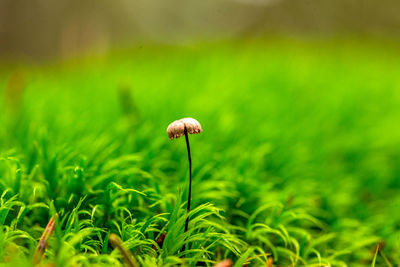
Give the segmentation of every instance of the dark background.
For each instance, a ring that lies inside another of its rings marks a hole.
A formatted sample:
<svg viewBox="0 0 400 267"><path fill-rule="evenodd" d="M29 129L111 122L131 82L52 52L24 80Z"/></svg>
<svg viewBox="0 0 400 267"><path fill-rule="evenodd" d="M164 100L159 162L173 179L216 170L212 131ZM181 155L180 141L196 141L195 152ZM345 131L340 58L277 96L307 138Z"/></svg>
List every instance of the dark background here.
<svg viewBox="0 0 400 267"><path fill-rule="evenodd" d="M350 36L364 38L398 38L400 33L400 1L394 0L227 0L180 1L176 0L141 0L137 1L119 0L112 1L104 0L91 1L71 0L35 0L31 1L17 0L0 0L0 59L20 59L39 60L55 58L66 58L85 54L102 53L116 47L146 43L163 43L184 45L205 40L212 41L230 38L241 38L256 35L323 38L334 38Z"/></svg>

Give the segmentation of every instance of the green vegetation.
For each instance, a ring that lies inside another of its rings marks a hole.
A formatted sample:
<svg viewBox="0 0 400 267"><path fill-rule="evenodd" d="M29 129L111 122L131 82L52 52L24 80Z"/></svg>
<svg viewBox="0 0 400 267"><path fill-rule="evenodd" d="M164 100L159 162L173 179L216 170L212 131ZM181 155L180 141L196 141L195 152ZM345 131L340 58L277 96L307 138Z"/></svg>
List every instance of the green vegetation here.
<svg viewBox="0 0 400 267"><path fill-rule="evenodd" d="M133 262L142 266L170 266L179 264L211 266L227 257L237 265L264 266L271 256L275 266L389 266L400 263L400 74L400 62L394 45L341 42L333 43L258 40L254 41L205 45L194 48L148 47L116 52L109 56L40 67L26 66L16 73L4 67L0 73L1 102L0 129L0 262L21 266L31 264L38 241L51 217L55 218L55 228L42 262L59 266L116 265L127 264L122 252L110 245L121 237L124 248L134 256ZM171 143L166 133L166 127L172 121L187 116L195 118L202 124L204 132L191 139L193 162L193 197L189 231L184 233L188 172L185 141L181 138ZM186 242L191 249L180 250Z"/></svg>

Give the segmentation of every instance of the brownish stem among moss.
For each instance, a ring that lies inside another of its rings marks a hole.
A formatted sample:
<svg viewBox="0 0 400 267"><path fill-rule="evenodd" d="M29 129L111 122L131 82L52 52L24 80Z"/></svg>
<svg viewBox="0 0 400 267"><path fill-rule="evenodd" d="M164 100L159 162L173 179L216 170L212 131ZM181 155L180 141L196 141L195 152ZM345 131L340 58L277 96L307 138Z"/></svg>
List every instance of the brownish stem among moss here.
<svg viewBox="0 0 400 267"><path fill-rule="evenodd" d="M109 241L113 247L118 249L122 255L126 263L129 267L140 267L139 263L138 263L134 257L130 252L130 251L124 248L122 240L115 234L111 233L109 236Z"/></svg>
<svg viewBox="0 0 400 267"><path fill-rule="evenodd" d="M54 231L55 227L55 221L53 216L49 221L39 241L34 253L33 260L33 264L35 265L39 264L43 257L46 249L48 245L48 241Z"/></svg>

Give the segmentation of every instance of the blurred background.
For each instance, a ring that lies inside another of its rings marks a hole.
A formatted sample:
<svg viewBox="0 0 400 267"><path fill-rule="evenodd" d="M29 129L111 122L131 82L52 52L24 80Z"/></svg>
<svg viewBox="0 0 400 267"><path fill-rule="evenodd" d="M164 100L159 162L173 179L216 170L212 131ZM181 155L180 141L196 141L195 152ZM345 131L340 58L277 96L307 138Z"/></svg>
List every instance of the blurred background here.
<svg viewBox="0 0 400 267"><path fill-rule="evenodd" d="M271 243L287 252L279 254L279 266L288 266L299 245L317 249L335 267L338 259L352 266L370 266L376 246L385 248L376 265L381 267L384 260L399 264L400 224L400 60L400 0L394 0L128 0L0 0L0 127L0 193L9 190L7 198L18 195L17 200L28 205L56 203L60 209L71 211L82 196L88 196L83 208L87 211L98 205L97 190L107 190L109 182L155 194L141 202L125 205L144 212L137 217L147 222L147 217L171 211L178 188L185 188L188 168L183 143L167 140L166 127L174 120L189 116L201 121L204 133L193 138L194 178L194 206L208 202L223 210L232 230L248 224L251 214L283 236L288 233L282 227L293 230L293 244L288 251L286 242L271 238ZM45 227L47 215L32 213L21 228L37 240L40 232L30 230L39 222ZM251 244L264 244L268 252L270 233L250 235L239 232L237 238ZM258 214L258 208L271 203L283 203L284 209ZM309 263L314 263L315 257L305 249L300 254ZM285 219L285 212L304 220ZM125 159L131 154L137 164ZM11 213L7 222L19 217ZM110 214L122 222L122 216ZM155 210L155 203L165 203ZM71 170L83 170L82 175Z"/></svg>
<svg viewBox="0 0 400 267"><path fill-rule="evenodd" d="M230 38L243 38L256 35L272 35L322 37L330 38L340 36L364 37L369 36L376 38L386 37L397 38L400 33L400 17L398 13L400 2L396 0L226 0L181 1L177 0L140 0L136 1L122 0L109 1L105 0L90 1L72 0L36 0L32 1L14 0L0 0L0 57L4 59L20 59L37 60L74 57L80 55L103 53L113 48L134 44L153 43L161 43L186 45L205 40L209 41Z"/></svg>

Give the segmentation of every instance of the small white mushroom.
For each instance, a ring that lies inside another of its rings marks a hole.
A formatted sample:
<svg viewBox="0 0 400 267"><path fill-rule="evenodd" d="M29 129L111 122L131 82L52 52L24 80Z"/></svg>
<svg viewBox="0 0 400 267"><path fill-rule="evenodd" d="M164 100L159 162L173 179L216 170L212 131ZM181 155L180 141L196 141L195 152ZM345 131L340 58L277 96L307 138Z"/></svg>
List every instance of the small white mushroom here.
<svg viewBox="0 0 400 267"><path fill-rule="evenodd" d="M182 118L184 119L177 120L173 122L168 126L167 131L168 136L172 141L174 138L178 138L182 136L185 136L186 145L187 147L189 166L189 176L188 195L187 210L187 214L184 231L186 233L188 230L189 218L191 199L191 195L192 173L192 164L191 157L189 140L188 133L193 134L197 134L202 132L202 128L199 122L192 118ZM186 246L185 245L182 247L182 251L185 251ZM189 243L188 245L190 250Z"/></svg>
<svg viewBox="0 0 400 267"><path fill-rule="evenodd" d="M168 125L167 132L168 136L171 140L175 138L180 138L178 137L184 136L186 127L187 132L191 134L197 134L202 132L202 128L199 122L196 120L192 118L182 118L184 119L177 120Z"/></svg>

